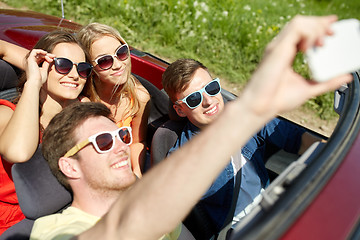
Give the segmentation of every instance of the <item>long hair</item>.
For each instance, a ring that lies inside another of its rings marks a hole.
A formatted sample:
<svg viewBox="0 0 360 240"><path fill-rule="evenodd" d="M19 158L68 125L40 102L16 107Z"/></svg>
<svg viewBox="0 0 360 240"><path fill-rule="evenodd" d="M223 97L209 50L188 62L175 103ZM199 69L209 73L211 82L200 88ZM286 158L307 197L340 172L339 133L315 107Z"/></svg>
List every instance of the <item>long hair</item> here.
<svg viewBox="0 0 360 240"><path fill-rule="evenodd" d="M87 52L90 52L93 43L97 40L105 36L113 37L120 41L124 45L126 42L121 36L119 32L115 29L107 25L102 24L98 23L90 23L82 28L78 33L77 36L79 40L85 48ZM129 100L133 99L131 103L127 106L123 115L123 119L127 118L126 117L135 115L138 111L140 107L140 104L137 96L135 90L136 83L138 82L136 78L130 73L129 73L127 81L124 84L118 92L120 85L116 84L113 89L113 93L115 97L120 99L124 97L128 98ZM95 81L101 81L97 76L95 71L93 71L91 76L91 80L86 83L84 90L84 95L88 97L91 101L95 101L100 102L101 100L97 91L95 87ZM131 61L129 61L130 67L131 70Z"/></svg>
<svg viewBox="0 0 360 240"><path fill-rule="evenodd" d="M88 63L90 59L89 55L82 46L75 36L74 33L68 31L62 30L58 30L60 31L54 31L47 34L40 38L33 48L34 49L41 49L47 51L48 53L52 53L54 49L58 44L63 43L73 43L79 45L83 50L85 54L86 60ZM18 103L26 81L27 79L25 71L20 77L20 79L19 84L17 88L19 93L21 93L19 95L14 101L15 104ZM30 51L26 56L26 60L29 57L30 53Z"/></svg>

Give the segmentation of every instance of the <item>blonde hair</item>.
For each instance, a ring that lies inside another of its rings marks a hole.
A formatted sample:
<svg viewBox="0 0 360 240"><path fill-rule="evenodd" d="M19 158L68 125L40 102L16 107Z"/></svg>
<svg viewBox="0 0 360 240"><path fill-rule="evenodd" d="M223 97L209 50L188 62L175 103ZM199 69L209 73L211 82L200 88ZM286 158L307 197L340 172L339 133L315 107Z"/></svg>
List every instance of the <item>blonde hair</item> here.
<svg viewBox="0 0 360 240"><path fill-rule="evenodd" d="M115 29L107 25L102 24L94 22L96 23L91 23L85 26L78 32L77 36L79 40L86 50L90 53L91 47L94 42L99 39L105 36L113 37L120 41L124 45L126 42L121 36L119 32ZM116 93L115 97L121 98L125 97L129 99L129 105L127 106L123 115L123 119L129 116L134 116L138 111L140 107L139 100L135 91L135 86L138 81L130 72L127 80L124 84L120 91L117 92L119 85L115 84L113 91L114 95ZM98 77L93 70L90 81L87 81L84 90L84 95L88 97L92 101L101 102L99 95L96 90L95 85L95 81ZM130 67L131 70L131 61L129 61Z"/></svg>

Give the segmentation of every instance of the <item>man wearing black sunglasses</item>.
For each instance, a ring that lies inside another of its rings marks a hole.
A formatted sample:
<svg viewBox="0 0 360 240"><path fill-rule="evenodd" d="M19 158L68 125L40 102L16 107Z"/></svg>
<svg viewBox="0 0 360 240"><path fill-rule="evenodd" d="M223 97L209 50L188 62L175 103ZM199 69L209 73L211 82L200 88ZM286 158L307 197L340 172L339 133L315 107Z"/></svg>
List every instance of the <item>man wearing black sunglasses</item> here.
<svg viewBox="0 0 360 240"><path fill-rule="evenodd" d="M228 164L211 186L186 220L185 224L197 239L210 239L213 235L217 235L224 227L232 222L233 226L249 213L252 207L256 204L262 191L269 185L270 179L265 164L266 160L274 153L281 149L287 152L301 155L312 143L322 140L306 132L305 129L281 119L275 118L268 123L243 146L236 154L232 155ZM179 59L168 66L163 75L162 85L174 104L173 107L179 116L187 118L186 123L181 122L177 124L183 127L175 144L168 152L171 153L178 149L216 119L224 109L224 101L221 94L220 80L217 78L213 79L205 66L201 63L192 59ZM211 226L206 228L199 226ZM219 133L223 128L219 128ZM237 183L239 187L235 188ZM237 182L235 181L237 175Z"/></svg>
<svg viewBox="0 0 360 240"><path fill-rule="evenodd" d="M292 63L296 52L307 47L321 44L320 38L329 33L330 24L337 19L333 16L328 17L296 17L269 46L261 64L241 96L229 104L215 121L192 140L192 144L187 144L169 156L167 160L161 163L145 174L143 178L135 183L135 177L128 165L130 136L126 129L118 130L115 124L107 117L111 114L101 103L85 103L70 106L53 118L45 131L43 139L43 152L53 172L64 185L72 189L74 199L69 211L65 211L61 214L44 217L36 220L33 230L32 239L52 239L56 236L63 239L68 239L76 235L78 239L158 239L166 233L173 232L192 207L201 197L229 161L230 156L236 152L255 133L267 122L279 113L293 109L311 97L337 88L352 79L350 74L344 75L330 81L321 83L310 83L292 70ZM82 217L75 217L79 213Z"/></svg>

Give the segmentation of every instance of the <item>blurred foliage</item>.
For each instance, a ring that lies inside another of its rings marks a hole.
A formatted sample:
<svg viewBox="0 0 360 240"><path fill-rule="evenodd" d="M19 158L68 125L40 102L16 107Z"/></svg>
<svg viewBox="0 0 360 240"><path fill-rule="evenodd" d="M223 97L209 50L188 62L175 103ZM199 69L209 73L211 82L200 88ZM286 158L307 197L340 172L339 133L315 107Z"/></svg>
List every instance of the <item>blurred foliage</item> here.
<svg viewBox="0 0 360 240"><path fill-rule="evenodd" d="M216 75L231 82L241 85L245 84L261 59L265 46L283 27L286 23L297 14L308 15L322 15L337 14L340 19L349 18L355 18L360 19L360 0L270 0L266 1L260 0L209 0L205 1L195 0L104 0L100 1L90 0L64 0L65 18L84 24L95 21L110 25L118 29L126 40L132 45L142 50L150 52L172 61L182 57L194 58L202 62ZM21 7L25 6L30 9L52 15L61 16L61 0L2 0L13 7ZM322 118L329 118L333 115L332 104L333 98L331 93L310 100L306 105L316 110ZM305 76L309 76L308 70L301 54L296 59L294 65L296 71Z"/></svg>

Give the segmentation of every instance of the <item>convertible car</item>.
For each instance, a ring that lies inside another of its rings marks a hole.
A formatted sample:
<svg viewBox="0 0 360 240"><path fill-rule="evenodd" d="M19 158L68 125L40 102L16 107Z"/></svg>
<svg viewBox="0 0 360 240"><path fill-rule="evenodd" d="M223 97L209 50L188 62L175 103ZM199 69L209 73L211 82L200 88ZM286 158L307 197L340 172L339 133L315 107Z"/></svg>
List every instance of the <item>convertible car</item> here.
<svg viewBox="0 0 360 240"><path fill-rule="evenodd" d="M267 164L270 170L276 173L270 185L262 194L260 203L244 219L233 232L231 239L360 239L360 182L358 178L360 174L360 114L359 109L360 97L359 72L353 72L354 81L335 92L335 99L334 106L340 117L336 128L326 143L319 143L312 146L299 158L292 156L281 157L286 159L280 170L276 170L271 164ZM165 127L169 121L174 121L170 110L168 97L162 89L161 77L168 63L150 54L131 47L132 71L140 78L143 85L147 88L151 95L152 103L149 125L148 144L150 146L149 153L153 158L157 158L155 150L151 147L155 131ZM0 39L22 46L29 49L35 44L40 37L50 31L61 28L69 29L75 31L82 26L65 19L30 11L21 11L0 9ZM41 211L34 214L34 206L19 199L23 211L28 219L32 220L45 213ZM1 235L0 239L19 239L21 228L15 228ZM42 197L35 201L43 207L54 199L50 193L45 193ZM225 100L230 101L237 97L224 89L223 96ZM27 195L35 194L42 187L38 185ZM0 97L7 98L6 92L11 89L2 89ZM268 160L274 162L281 161L276 158ZM32 213L26 213L30 209Z"/></svg>

